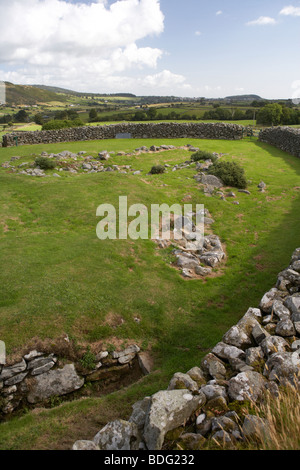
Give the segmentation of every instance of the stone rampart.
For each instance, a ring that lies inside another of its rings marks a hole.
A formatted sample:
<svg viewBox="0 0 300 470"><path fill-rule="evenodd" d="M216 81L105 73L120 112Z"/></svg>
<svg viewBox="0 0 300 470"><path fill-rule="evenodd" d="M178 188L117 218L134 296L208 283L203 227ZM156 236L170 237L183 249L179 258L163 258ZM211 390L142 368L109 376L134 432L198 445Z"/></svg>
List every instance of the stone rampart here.
<svg viewBox="0 0 300 470"><path fill-rule="evenodd" d="M84 141L109 139L130 137L133 138L186 138L209 139L237 140L242 139L246 129L242 126L233 124L217 123L171 123L163 122L161 123L123 123L111 125L95 126L89 126L46 131L22 132L16 132L12 134L7 134L3 136L2 147L9 147L17 145L47 144L63 142Z"/></svg>
<svg viewBox="0 0 300 470"><path fill-rule="evenodd" d="M272 145L290 154L300 158L300 129L296 129L287 127L274 127L262 130L259 135L259 140Z"/></svg>

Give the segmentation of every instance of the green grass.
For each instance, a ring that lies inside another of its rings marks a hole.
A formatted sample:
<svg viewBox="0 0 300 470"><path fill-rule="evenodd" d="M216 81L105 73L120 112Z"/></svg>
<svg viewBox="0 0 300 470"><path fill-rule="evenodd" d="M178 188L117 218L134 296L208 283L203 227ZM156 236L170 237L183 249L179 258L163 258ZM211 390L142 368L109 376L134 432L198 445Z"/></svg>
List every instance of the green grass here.
<svg viewBox="0 0 300 470"><path fill-rule="evenodd" d="M14 125L14 130L19 131L34 131L41 130L42 128L42 126L34 123L30 123L26 124Z"/></svg>
<svg viewBox="0 0 300 470"><path fill-rule="evenodd" d="M216 197L204 197L193 177L196 171L189 169L152 176L146 176L153 165L184 162L191 155L182 150L128 157L112 157L109 164L131 164L133 168L144 170L140 176L111 173L65 175L60 179L51 177L42 179L9 173L6 169L0 167L0 242L1 286L0 309L0 337L6 344L11 355L30 342L33 337L54 339L65 333L79 342L89 344L99 341L109 345L115 337L151 346L155 361L154 374L127 390L102 399L92 399L84 404L80 401L36 415L30 413L20 420L16 418L0 427L0 448L22 448L47 446L54 449L62 437L71 434L74 442L80 433L73 422L84 420L83 411L100 422L104 407L107 417L128 417L131 403L166 386L174 371L185 371L200 363L202 357L249 308L257 306L263 294L275 284L278 272L287 266L294 249L300 245L300 193L299 188L300 160L268 145L251 139L236 142L187 139L166 139L132 140L112 140L0 149L0 164L15 155L23 156L19 163L33 161L35 154L68 150L76 152L84 150L93 155L102 150L131 151L143 145L170 143L179 146L189 143L208 151L225 153L224 160L235 161L244 166L251 196L238 193L239 207ZM104 202L117 206L120 195L127 195L129 204L142 203L149 207L154 203L181 203L186 196L191 196L190 203L204 203L215 220L213 229L225 245L228 257L223 275L203 281L199 280L186 281L168 264L170 252L157 250L153 241L99 241L96 236L96 208ZM121 315L125 322L118 327L110 326L106 319L113 314ZM259 193L256 185L262 180L267 184L267 193ZM122 398L126 404L123 410L115 406ZM50 432L61 420L65 424ZM141 318L140 324L133 321L136 316Z"/></svg>

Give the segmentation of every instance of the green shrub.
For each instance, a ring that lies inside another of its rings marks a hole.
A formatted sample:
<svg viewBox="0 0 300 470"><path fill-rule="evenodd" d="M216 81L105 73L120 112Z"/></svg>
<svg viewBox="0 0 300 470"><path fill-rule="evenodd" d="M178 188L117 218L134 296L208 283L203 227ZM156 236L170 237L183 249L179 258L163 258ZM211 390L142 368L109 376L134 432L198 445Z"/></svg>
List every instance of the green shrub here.
<svg viewBox="0 0 300 470"><path fill-rule="evenodd" d="M51 120L47 122L42 126L42 130L56 130L69 127L68 126L68 124L67 120Z"/></svg>
<svg viewBox="0 0 300 470"><path fill-rule="evenodd" d="M150 171L150 174L161 174L165 172L165 167L162 165L156 165L152 167Z"/></svg>
<svg viewBox="0 0 300 470"><path fill-rule="evenodd" d="M222 161L224 162L218 162L211 166L208 170L209 174L213 175L219 178L223 181L224 185L229 186L235 187L241 189L245 189L247 186L247 182L245 176L244 169L235 162L228 162Z"/></svg>
<svg viewBox="0 0 300 470"><path fill-rule="evenodd" d="M191 160L195 162L211 159L214 164L217 160L217 156L212 153L206 151L202 151L200 150L191 155Z"/></svg>
<svg viewBox="0 0 300 470"><path fill-rule="evenodd" d="M38 165L41 169L45 170L54 169L56 166L56 161L48 158L49 157L38 157L35 159L35 163L37 167Z"/></svg>
<svg viewBox="0 0 300 470"><path fill-rule="evenodd" d="M84 122L81 119L77 118L73 120L60 120L56 119L48 121L48 122L43 125L42 130L57 130L67 128L84 126Z"/></svg>

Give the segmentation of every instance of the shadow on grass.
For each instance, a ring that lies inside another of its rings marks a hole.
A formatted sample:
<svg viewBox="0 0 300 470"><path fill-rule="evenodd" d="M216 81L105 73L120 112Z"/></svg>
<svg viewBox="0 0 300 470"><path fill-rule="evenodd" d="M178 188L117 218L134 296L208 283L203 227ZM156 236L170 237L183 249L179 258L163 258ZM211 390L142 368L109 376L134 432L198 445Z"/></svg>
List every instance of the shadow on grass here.
<svg viewBox="0 0 300 470"><path fill-rule="evenodd" d="M245 269L233 269L229 275L226 267L225 273L219 280L219 289L213 289L213 297L204 305L199 305L194 311L191 319L185 323L184 320L177 329L172 328L167 332L160 350L162 361L161 366L164 371L185 372L193 366L199 366L202 358L215 346L216 342L221 341L223 334L232 326L237 323L250 307L257 307L263 295L276 284L278 274L289 265L293 251L300 246L300 193L296 189L292 197L292 201L289 211L285 213L279 224L270 230L267 225L268 235L251 248L250 255L248 259L249 265L256 265L255 269L250 273ZM275 159L289 165L299 177L299 188L300 186L300 160L270 145L257 141L252 141L257 147L269 153L270 159ZM201 325L202 336L196 324ZM192 283L197 281L182 281ZM237 258L236 263L240 263Z"/></svg>

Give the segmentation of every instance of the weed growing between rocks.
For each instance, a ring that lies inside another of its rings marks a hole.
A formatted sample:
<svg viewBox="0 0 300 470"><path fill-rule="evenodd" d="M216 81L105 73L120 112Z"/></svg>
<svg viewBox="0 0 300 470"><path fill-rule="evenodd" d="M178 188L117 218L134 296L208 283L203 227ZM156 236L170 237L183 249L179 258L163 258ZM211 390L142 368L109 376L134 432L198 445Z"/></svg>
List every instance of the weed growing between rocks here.
<svg viewBox="0 0 300 470"><path fill-rule="evenodd" d="M286 386L279 391L278 396L272 396L269 392L266 396L264 403L259 407L255 406L255 410L258 424L257 429L257 437L256 439L258 448L262 450L299 450L300 446L300 411L299 390L290 384Z"/></svg>
<svg viewBox="0 0 300 470"><path fill-rule="evenodd" d="M35 159L35 165L41 169L46 170L54 169L56 166L57 162L54 160L50 160L50 159L46 157L40 156Z"/></svg>
<svg viewBox="0 0 300 470"><path fill-rule="evenodd" d="M218 156L215 154L210 152L199 150L198 151L193 154L192 153L191 160L194 162L196 162L210 160L214 163L218 160Z"/></svg>

